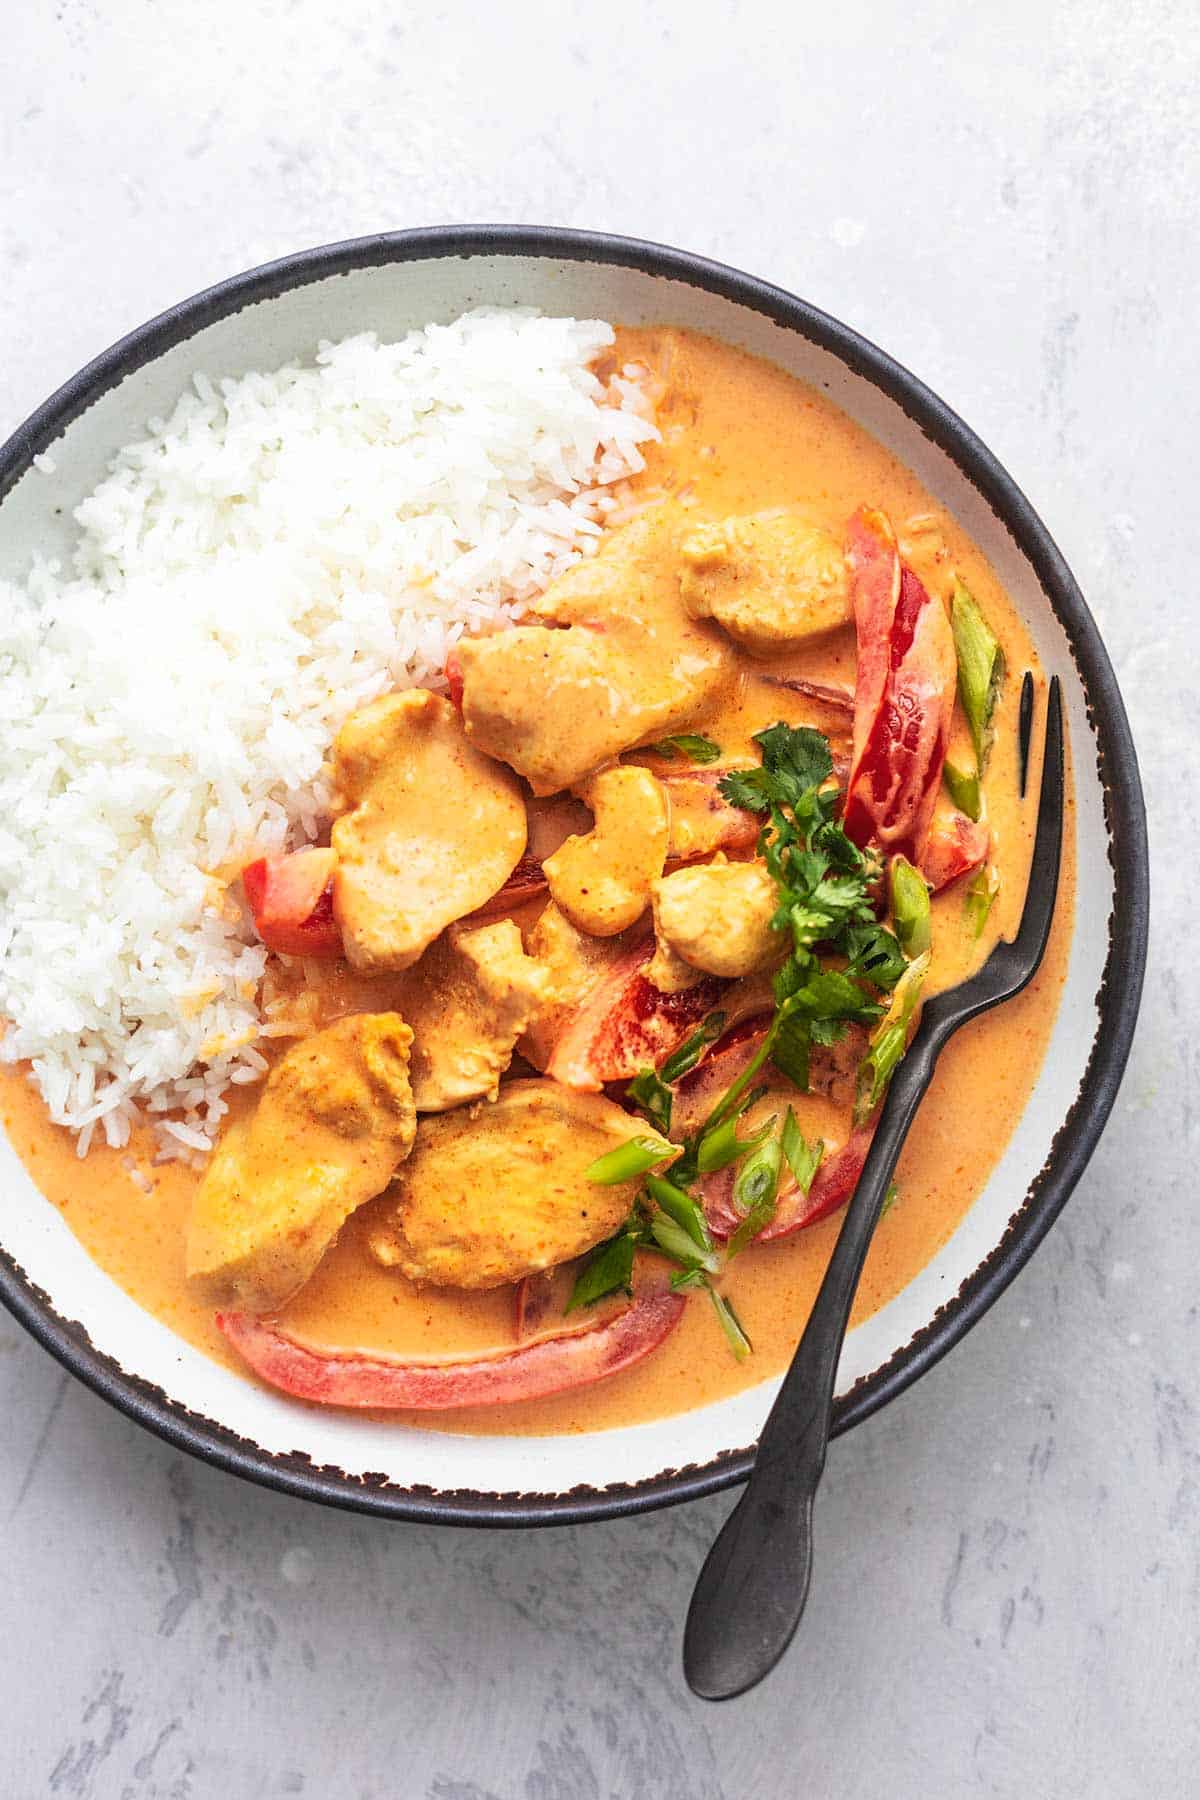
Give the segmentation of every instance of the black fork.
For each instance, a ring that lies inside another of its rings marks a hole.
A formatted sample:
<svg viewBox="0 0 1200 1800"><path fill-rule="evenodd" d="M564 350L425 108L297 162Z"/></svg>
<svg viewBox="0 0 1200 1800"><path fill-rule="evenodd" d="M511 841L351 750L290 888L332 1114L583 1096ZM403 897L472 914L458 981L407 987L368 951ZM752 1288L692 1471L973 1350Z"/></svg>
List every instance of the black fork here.
<svg viewBox="0 0 1200 1800"><path fill-rule="evenodd" d="M897 1158L946 1042L962 1024L1019 993L1038 971L1048 938L1057 895L1064 811L1064 753L1061 687L1057 676L1050 682L1037 827L1026 899L1019 929L1013 941L1000 943L976 975L927 1002L916 1034L892 1081L866 1161L803 1337L761 1434L755 1464L744 1493L711 1548L693 1594L684 1635L683 1660L688 1684L700 1697L717 1700L743 1693L770 1672L792 1639L806 1604L812 1565L812 1508L826 1459L835 1378L852 1302Z"/></svg>

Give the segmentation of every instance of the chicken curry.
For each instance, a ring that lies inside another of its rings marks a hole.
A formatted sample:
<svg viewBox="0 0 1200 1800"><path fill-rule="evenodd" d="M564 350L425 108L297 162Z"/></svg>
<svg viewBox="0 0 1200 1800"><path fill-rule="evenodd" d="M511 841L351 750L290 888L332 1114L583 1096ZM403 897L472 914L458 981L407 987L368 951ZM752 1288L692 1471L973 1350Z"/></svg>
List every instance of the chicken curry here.
<svg viewBox="0 0 1200 1800"><path fill-rule="evenodd" d="M1023 794L1016 715L1025 672L1040 705L1044 679L1021 621L977 548L906 470L831 404L766 363L685 330L619 330L616 360L651 371L661 435L596 550L551 582L516 626L461 641L446 670L447 694L412 688L383 696L346 720L330 758L337 803L325 842L247 866L238 888L271 961L262 999L274 1062L258 1088L244 1088L205 1168L153 1164L141 1151L94 1150L83 1183L70 1145L16 1074L2 1077L6 1127L32 1172L97 1260L140 1301L205 1350L311 1402L409 1411L450 1430L579 1431L685 1409L777 1373L796 1344L893 1071L929 994L966 976L1021 916L1037 780ZM1050 954L1028 992L965 1030L947 1051L908 1145L857 1296L858 1320L893 1297L938 1250L981 1188L1035 1081L1064 976L1075 870L1070 829Z"/></svg>

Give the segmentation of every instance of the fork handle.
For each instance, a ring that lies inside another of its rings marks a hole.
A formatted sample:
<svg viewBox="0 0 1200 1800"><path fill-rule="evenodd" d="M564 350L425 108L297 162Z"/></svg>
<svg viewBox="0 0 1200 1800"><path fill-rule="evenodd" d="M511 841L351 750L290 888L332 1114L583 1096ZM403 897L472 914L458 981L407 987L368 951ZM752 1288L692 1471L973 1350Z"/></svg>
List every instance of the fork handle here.
<svg viewBox="0 0 1200 1800"><path fill-rule="evenodd" d="M683 1658L688 1685L702 1698L723 1699L742 1693L766 1675L784 1653L802 1617L811 1577L813 1500L825 1465L836 1373L854 1294L900 1151L930 1079L941 1043L941 1032L919 1030L891 1084L864 1167L799 1346L761 1434L754 1467L745 1492L713 1544L694 1591L685 1628Z"/></svg>

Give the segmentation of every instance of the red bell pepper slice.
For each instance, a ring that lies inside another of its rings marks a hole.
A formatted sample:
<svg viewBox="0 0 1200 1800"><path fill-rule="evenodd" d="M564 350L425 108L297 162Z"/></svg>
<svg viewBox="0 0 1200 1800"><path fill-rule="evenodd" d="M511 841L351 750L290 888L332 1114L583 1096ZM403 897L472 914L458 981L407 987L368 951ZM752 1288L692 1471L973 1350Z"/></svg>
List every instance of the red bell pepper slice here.
<svg viewBox="0 0 1200 1800"><path fill-rule="evenodd" d="M681 1318L685 1303L683 1295L657 1292L643 1295L611 1321L492 1354L430 1362L383 1354L318 1350L293 1339L275 1325L246 1313L218 1313L217 1325L258 1377L289 1395L315 1403L350 1408L428 1410L508 1404L547 1397L606 1378L634 1365L657 1349Z"/></svg>
<svg viewBox="0 0 1200 1800"><path fill-rule="evenodd" d="M921 870L933 891L938 891L980 866L986 860L990 846L990 832L985 824L972 822L965 814L956 809L934 815L921 863Z"/></svg>
<svg viewBox="0 0 1200 1800"><path fill-rule="evenodd" d="M505 913L537 898L548 890L540 859L528 852L523 854L504 885L471 916L475 918L485 918Z"/></svg>
<svg viewBox="0 0 1200 1800"><path fill-rule="evenodd" d="M848 1141L820 1164L806 1196L785 1166L778 1191L775 1214L753 1242L770 1243L816 1223L838 1210L849 1201L860 1177L876 1126L873 1120L853 1130ZM724 1241L737 1229L742 1216L733 1204L732 1195L736 1168L731 1166L705 1179L702 1188L705 1216L713 1236Z"/></svg>
<svg viewBox="0 0 1200 1800"><path fill-rule="evenodd" d="M665 994L656 989L643 972L654 954L654 941L647 937L618 960L580 1004L556 1043L544 1073L575 1091L597 1092L608 1082L632 1079L642 1068L657 1066L679 1046L701 1020L715 1008L729 983L708 976L683 993Z"/></svg>
<svg viewBox="0 0 1200 1800"><path fill-rule="evenodd" d="M849 1140L820 1165L806 1196L793 1182L789 1192L781 1194L774 1216L755 1241L763 1243L775 1241L814 1224L838 1210L847 1203L855 1191L874 1135L876 1119L853 1129Z"/></svg>
<svg viewBox="0 0 1200 1800"><path fill-rule="evenodd" d="M333 915L332 882L336 859L333 849L310 847L291 853L261 858L242 870L242 885L259 939L271 950L285 955L331 959L343 953L342 936Z"/></svg>
<svg viewBox="0 0 1200 1800"><path fill-rule="evenodd" d="M886 854L902 854L919 867L940 783L956 689L957 669L952 632L943 605L930 596L915 574L902 565L892 526L884 513L862 509L849 521L847 550L853 593L858 651L853 748L844 815L846 833L861 847L874 843Z"/></svg>

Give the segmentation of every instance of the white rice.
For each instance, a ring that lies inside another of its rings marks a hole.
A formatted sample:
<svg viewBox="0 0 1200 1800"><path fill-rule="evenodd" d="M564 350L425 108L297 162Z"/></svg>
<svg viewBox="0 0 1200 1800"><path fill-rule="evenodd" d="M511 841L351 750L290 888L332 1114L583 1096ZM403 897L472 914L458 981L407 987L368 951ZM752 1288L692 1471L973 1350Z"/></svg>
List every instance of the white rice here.
<svg viewBox="0 0 1200 1800"><path fill-rule="evenodd" d="M0 1058L29 1060L52 1119L76 1132L81 1156L97 1133L122 1146L140 1113L155 1116L164 1153L188 1156L208 1148L225 1109L224 1088L261 1075L259 987L266 963L230 882L250 857L314 837L328 808L321 765L346 714L391 686L440 685L447 652L462 634L508 621L594 538L614 500L604 489L643 467L639 445L656 435L636 379L617 378L604 390L587 366L613 339L608 324L489 309L382 344L372 333L320 347L314 363L214 383L199 373L172 413L114 458L106 478L75 512L81 533L69 569L40 561L21 585L0 583L0 1012L7 1020Z"/></svg>

